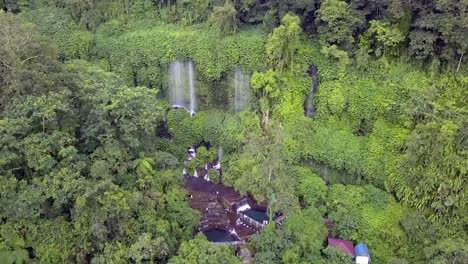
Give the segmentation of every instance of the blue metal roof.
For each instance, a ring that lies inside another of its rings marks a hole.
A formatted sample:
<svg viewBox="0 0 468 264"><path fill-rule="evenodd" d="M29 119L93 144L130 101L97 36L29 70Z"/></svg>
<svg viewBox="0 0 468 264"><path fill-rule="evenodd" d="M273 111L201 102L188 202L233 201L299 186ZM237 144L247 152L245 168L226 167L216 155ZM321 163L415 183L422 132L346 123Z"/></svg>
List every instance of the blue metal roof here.
<svg viewBox="0 0 468 264"><path fill-rule="evenodd" d="M360 243L355 246L355 255L358 256L368 256L370 259L370 254L368 249L366 245L362 243Z"/></svg>

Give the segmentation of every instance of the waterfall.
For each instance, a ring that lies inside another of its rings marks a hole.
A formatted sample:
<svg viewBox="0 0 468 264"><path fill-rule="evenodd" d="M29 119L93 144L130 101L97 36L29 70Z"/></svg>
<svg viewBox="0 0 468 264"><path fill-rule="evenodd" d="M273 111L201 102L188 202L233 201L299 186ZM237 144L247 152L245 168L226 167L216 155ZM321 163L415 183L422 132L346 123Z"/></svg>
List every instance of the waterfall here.
<svg viewBox="0 0 468 264"><path fill-rule="evenodd" d="M170 77L170 81L171 97L170 99L173 106L177 108L179 107L183 107L184 103L183 87L184 79L184 74L183 63L179 61L175 61L170 64L169 73Z"/></svg>
<svg viewBox="0 0 468 264"><path fill-rule="evenodd" d="M236 72L235 73L234 83L235 87L234 104L235 112L239 112L245 110L248 106L250 98L250 75L247 74L243 72L241 68L237 68Z"/></svg>
<svg viewBox="0 0 468 264"><path fill-rule="evenodd" d="M189 112L190 116L194 116L196 112L196 95L195 78L195 74L194 65L192 61L185 62L177 60L171 63L169 67L169 75L170 100L172 107L176 109L182 108Z"/></svg>
<svg viewBox="0 0 468 264"><path fill-rule="evenodd" d="M219 146L218 153L218 162L220 162L224 154L224 152L222 146Z"/></svg>
<svg viewBox="0 0 468 264"><path fill-rule="evenodd" d="M194 80L194 66L192 61L189 61L188 63L189 79L190 97L190 113L192 116L195 115L196 105L196 92Z"/></svg>
<svg viewBox="0 0 468 264"><path fill-rule="evenodd" d="M221 173L221 163L220 163L224 153L222 146L219 146L218 151L218 158L216 164L212 167L217 170Z"/></svg>
<svg viewBox="0 0 468 264"><path fill-rule="evenodd" d="M251 208L246 198L243 199L239 202L238 202L236 206L237 206L237 212L241 212L247 210Z"/></svg>
<svg viewBox="0 0 468 264"><path fill-rule="evenodd" d="M310 68L309 72L312 78L313 82L313 84L311 90L308 95L304 104L304 109L306 118L307 117L313 117L315 113L316 109L314 103L313 105L313 100L316 92L317 92L319 84L317 76L318 72L318 70L317 66L313 65Z"/></svg>

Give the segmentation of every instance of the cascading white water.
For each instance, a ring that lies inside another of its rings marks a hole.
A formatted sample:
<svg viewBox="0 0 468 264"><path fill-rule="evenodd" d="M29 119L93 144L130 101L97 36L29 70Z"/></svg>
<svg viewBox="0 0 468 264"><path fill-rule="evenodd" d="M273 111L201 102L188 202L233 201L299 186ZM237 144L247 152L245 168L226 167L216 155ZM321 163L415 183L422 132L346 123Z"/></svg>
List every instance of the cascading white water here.
<svg viewBox="0 0 468 264"><path fill-rule="evenodd" d="M239 203L238 201L237 208L237 212L241 212L247 210L251 208L246 198L242 199Z"/></svg>
<svg viewBox="0 0 468 264"><path fill-rule="evenodd" d="M216 165L214 165L213 169L220 170L221 168L221 160L223 156L224 152L222 146L219 146L218 151L218 157Z"/></svg>
<svg viewBox="0 0 468 264"><path fill-rule="evenodd" d="M241 68L237 68L236 72L235 73L234 83L235 87L234 104L234 108L235 112L239 112L244 110L248 108L249 103L250 99L250 75L243 72Z"/></svg>
<svg viewBox="0 0 468 264"><path fill-rule="evenodd" d="M196 112L196 97L195 74L194 65L192 61L187 62L179 61L178 60L171 63L169 67L169 71L170 81L169 85L170 91L170 101L173 108L184 108L189 112L191 116L194 116Z"/></svg>
<svg viewBox="0 0 468 264"><path fill-rule="evenodd" d="M190 114L193 115L195 114L196 106L196 93L194 79L194 65L192 61L190 61L188 62L189 80L190 98Z"/></svg>
<svg viewBox="0 0 468 264"><path fill-rule="evenodd" d="M218 153L218 162L220 162L224 154L224 152L222 146L219 146Z"/></svg>
<svg viewBox="0 0 468 264"><path fill-rule="evenodd" d="M239 236L234 228L229 232L238 240L240 240L240 236Z"/></svg>
<svg viewBox="0 0 468 264"><path fill-rule="evenodd" d="M170 92L171 99L170 97L171 102L174 107L183 107L185 103L183 90L184 78L184 67L183 62L179 61L175 61L170 64L169 70L170 80L170 85L171 93Z"/></svg>

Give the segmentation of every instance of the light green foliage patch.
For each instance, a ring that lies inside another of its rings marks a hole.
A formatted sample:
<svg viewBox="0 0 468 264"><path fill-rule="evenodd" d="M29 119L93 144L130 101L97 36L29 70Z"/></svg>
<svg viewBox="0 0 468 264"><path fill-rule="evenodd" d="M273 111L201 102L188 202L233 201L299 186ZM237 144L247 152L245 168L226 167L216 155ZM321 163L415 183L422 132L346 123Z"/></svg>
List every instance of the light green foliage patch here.
<svg viewBox="0 0 468 264"><path fill-rule="evenodd" d="M41 8L30 12L25 15L26 18L34 22L38 27L42 34L51 37L53 43L57 45L59 49L61 58L65 60L76 59L91 59L91 51L94 45L94 36L92 33L85 30L76 25L70 18L60 10L55 8Z"/></svg>
<svg viewBox="0 0 468 264"><path fill-rule="evenodd" d="M341 238L366 243L372 250L372 254L374 261L381 261L385 262L395 255L401 254L400 250L403 248L406 242L404 233L400 225L403 215L403 207L395 202L394 198L385 192L372 186L332 185L330 189L328 204L330 212L330 217L334 223L334 234Z"/></svg>
<svg viewBox="0 0 468 264"><path fill-rule="evenodd" d="M171 25L164 25L145 30L137 30L120 35L113 41L108 41L104 38L97 36L96 48L106 54L105 58L113 65L112 70L117 72L129 82L133 81L133 74L137 75L139 83L151 86L167 85L162 83L162 77L166 75L168 63L176 59L185 60L193 59L200 74L209 80L219 79L222 73L240 66L247 71L258 68L263 60L263 51L264 35L257 31L244 31L237 34L225 37L220 36L216 31L204 26L194 26L187 28ZM143 73L152 68L153 73L148 76ZM152 80L159 80L158 83Z"/></svg>
<svg viewBox="0 0 468 264"><path fill-rule="evenodd" d="M235 264L241 264L240 260L234 256L232 248L227 245L216 245L208 242L203 234L199 233L195 238L182 244L179 250L178 255L172 258L168 263L175 264L182 264L201 263L214 264L218 263Z"/></svg>

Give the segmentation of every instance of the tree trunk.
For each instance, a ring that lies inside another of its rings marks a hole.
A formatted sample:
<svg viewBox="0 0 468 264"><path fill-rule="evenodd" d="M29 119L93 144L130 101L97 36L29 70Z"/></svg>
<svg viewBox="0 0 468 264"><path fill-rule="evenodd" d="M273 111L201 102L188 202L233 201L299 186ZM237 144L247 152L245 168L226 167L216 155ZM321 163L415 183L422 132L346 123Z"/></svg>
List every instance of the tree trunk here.
<svg viewBox="0 0 468 264"><path fill-rule="evenodd" d="M462 60L463 59L464 53L462 53L459 60L456 72L458 72L460 68Z"/></svg>
<svg viewBox="0 0 468 264"><path fill-rule="evenodd" d="M269 113L270 112L266 111L262 113L262 121L263 135L266 137L268 137L269 131L268 132L269 120Z"/></svg>

